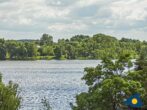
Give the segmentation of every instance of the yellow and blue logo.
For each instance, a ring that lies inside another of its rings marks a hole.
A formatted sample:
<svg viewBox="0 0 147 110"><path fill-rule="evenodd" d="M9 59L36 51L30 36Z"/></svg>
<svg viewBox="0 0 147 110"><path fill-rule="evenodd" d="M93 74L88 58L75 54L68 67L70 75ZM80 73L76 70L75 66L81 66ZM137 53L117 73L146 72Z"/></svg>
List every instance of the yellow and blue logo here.
<svg viewBox="0 0 147 110"><path fill-rule="evenodd" d="M139 94L135 94L133 95L125 101L125 104L128 106L135 108L139 108L143 106L143 103L142 102Z"/></svg>

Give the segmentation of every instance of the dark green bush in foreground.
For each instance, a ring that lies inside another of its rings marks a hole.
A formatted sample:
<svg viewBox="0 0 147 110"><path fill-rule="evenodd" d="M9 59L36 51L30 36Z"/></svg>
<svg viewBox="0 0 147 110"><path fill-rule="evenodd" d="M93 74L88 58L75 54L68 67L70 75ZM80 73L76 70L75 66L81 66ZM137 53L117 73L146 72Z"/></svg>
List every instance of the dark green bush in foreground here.
<svg viewBox="0 0 147 110"><path fill-rule="evenodd" d="M20 104L21 98L19 97L18 90L18 85L16 84L14 84L10 81L8 85L5 85L2 81L2 76L0 73L0 110L18 110L20 106Z"/></svg>

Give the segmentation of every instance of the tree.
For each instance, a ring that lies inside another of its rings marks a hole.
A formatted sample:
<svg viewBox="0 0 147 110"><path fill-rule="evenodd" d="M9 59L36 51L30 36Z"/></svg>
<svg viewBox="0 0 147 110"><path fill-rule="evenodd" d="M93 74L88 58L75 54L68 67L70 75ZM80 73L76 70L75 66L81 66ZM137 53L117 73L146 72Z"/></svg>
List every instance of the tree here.
<svg viewBox="0 0 147 110"><path fill-rule="evenodd" d="M17 58L22 59L26 58L27 56L27 50L24 44L20 44L17 49Z"/></svg>
<svg viewBox="0 0 147 110"><path fill-rule="evenodd" d="M55 57L56 59L60 59L62 55L61 48L58 46L56 46L54 50Z"/></svg>
<svg viewBox="0 0 147 110"><path fill-rule="evenodd" d="M43 46L39 49L41 57L42 56L53 56L54 54L53 48L54 47L45 45Z"/></svg>
<svg viewBox="0 0 147 110"><path fill-rule="evenodd" d="M4 39L0 39L0 60L5 60L6 58L6 51L5 40Z"/></svg>
<svg viewBox="0 0 147 110"><path fill-rule="evenodd" d="M102 34L95 34L97 35L93 35L93 40L94 40L98 43L102 43L106 42L109 43L113 42L117 42L117 39L114 37Z"/></svg>
<svg viewBox="0 0 147 110"><path fill-rule="evenodd" d="M125 108L124 103L123 101L130 96L135 93L138 93L143 94L142 86L140 82L138 81L136 81L126 78L127 77L127 73L124 72L124 71L126 67L128 68L132 67L132 64L130 60L129 59L129 55L123 55L118 57L120 58L114 61L110 60L111 59L107 57L103 58L102 62L95 68L85 68L85 71L86 73L82 79L85 80L89 88L88 92L80 93L82 94L77 95L76 100L76 104L77 105L73 106L73 110L109 110L115 110L122 109L124 106Z"/></svg>
<svg viewBox="0 0 147 110"><path fill-rule="evenodd" d="M52 45L53 43L53 37L47 34L43 34L40 40L40 44L43 45Z"/></svg>
<svg viewBox="0 0 147 110"><path fill-rule="evenodd" d="M25 46L27 50L27 56L29 57L33 57L37 56L38 52L38 50L37 45L33 42L29 43L25 43Z"/></svg>
<svg viewBox="0 0 147 110"><path fill-rule="evenodd" d="M0 44L0 60L5 60L6 58L6 48L4 44Z"/></svg>
<svg viewBox="0 0 147 110"><path fill-rule="evenodd" d="M147 109L147 99L146 101L147 97L147 53L146 55L147 51L147 47L142 47L139 59L137 59L135 71L131 72L130 71L128 75L128 79L129 79L140 82L140 83L142 86L142 90L144 90L144 94L142 94L142 100L144 105L143 108L146 109Z"/></svg>
<svg viewBox="0 0 147 110"><path fill-rule="evenodd" d="M71 41L75 41L80 42L84 40L89 38L89 36L85 35L77 35L73 36L70 40Z"/></svg>
<svg viewBox="0 0 147 110"><path fill-rule="evenodd" d="M7 51L9 55L10 59L13 59L17 57L17 51L18 43L15 41L7 41L6 43Z"/></svg>
<svg viewBox="0 0 147 110"><path fill-rule="evenodd" d="M67 59L75 59L76 58L75 49L73 46L68 44L66 47Z"/></svg>
<svg viewBox="0 0 147 110"><path fill-rule="evenodd" d="M18 110L20 106L21 98L19 97L18 90L18 85L16 84L14 84L10 81L8 85L3 84L2 80L2 76L0 73L0 110Z"/></svg>
<svg viewBox="0 0 147 110"><path fill-rule="evenodd" d="M143 60L147 60L147 46L143 46L141 49L140 55L140 59Z"/></svg>

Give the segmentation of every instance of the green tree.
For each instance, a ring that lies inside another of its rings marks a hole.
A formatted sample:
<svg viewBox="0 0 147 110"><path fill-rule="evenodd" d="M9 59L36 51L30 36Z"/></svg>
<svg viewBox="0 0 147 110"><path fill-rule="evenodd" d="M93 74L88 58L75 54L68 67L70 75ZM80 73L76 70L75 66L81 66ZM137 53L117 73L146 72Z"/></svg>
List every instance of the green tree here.
<svg viewBox="0 0 147 110"><path fill-rule="evenodd" d="M147 53L146 55L147 51L147 47L142 47L139 59L137 59L135 71L131 72L130 71L128 75L128 79L129 79L140 82L142 86L143 91L144 89L144 94L142 94L142 100L144 105L143 108L146 109L147 109L147 99L146 101L147 97Z"/></svg>
<svg viewBox="0 0 147 110"><path fill-rule="evenodd" d="M147 60L147 46L142 46L140 54L140 59L143 60Z"/></svg>
<svg viewBox="0 0 147 110"><path fill-rule="evenodd" d="M58 46L57 45L54 49L54 54L56 59L60 59L62 55L61 48Z"/></svg>
<svg viewBox="0 0 147 110"><path fill-rule="evenodd" d="M9 58L12 59L13 59L17 57L17 51L18 43L15 41L7 41L6 44L8 55L9 53Z"/></svg>
<svg viewBox="0 0 147 110"><path fill-rule="evenodd" d="M43 45L52 45L53 43L53 37L47 34L43 34L40 40L40 44Z"/></svg>
<svg viewBox="0 0 147 110"><path fill-rule="evenodd" d="M37 56L38 52L38 48L36 44L33 42L29 43L25 43L25 45L27 52L27 56L29 57L33 57Z"/></svg>
<svg viewBox="0 0 147 110"><path fill-rule="evenodd" d="M2 76L0 73L0 110L18 110L20 106L21 99L18 93L18 85L16 84L14 84L10 81L8 85L5 85L2 81Z"/></svg>
<svg viewBox="0 0 147 110"><path fill-rule="evenodd" d="M4 39L0 39L0 60L5 60L6 58L6 51L5 40Z"/></svg>
<svg viewBox="0 0 147 110"><path fill-rule="evenodd" d="M85 68L85 71L86 73L83 78L86 82L89 88L88 92L80 93L82 94L77 95L76 101L76 105L74 107L73 105L73 110L109 110L115 110L122 109L124 106L125 108L124 103L123 101L130 96L135 93L138 93L143 94L142 86L140 82L138 81L136 81L126 78L127 77L127 73L125 72L124 71L126 67L128 68L132 67L132 64L130 60L129 59L129 55L122 55L118 59L114 61L107 57L103 58L102 62L95 68Z"/></svg>
<svg viewBox="0 0 147 110"><path fill-rule="evenodd" d="M0 60L5 60L6 58L6 49L5 45L1 44L0 45Z"/></svg>
<svg viewBox="0 0 147 110"><path fill-rule="evenodd" d="M67 59L75 59L76 57L75 49L72 45L68 44L66 47Z"/></svg>
<svg viewBox="0 0 147 110"><path fill-rule="evenodd" d="M19 59L23 59L27 57L27 50L24 44L20 44L17 49L17 58Z"/></svg>
<svg viewBox="0 0 147 110"><path fill-rule="evenodd" d="M54 47L45 45L43 46L39 49L41 57L42 56L53 56L54 54L53 48Z"/></svg>
<svg viewBox="0 0 147 110"><path fill-rule="evenodd" d="M77 35L73 36L70 40L71 41L75 41L80 42L84 40L89 38L89 36L85 35Z"/></svg>

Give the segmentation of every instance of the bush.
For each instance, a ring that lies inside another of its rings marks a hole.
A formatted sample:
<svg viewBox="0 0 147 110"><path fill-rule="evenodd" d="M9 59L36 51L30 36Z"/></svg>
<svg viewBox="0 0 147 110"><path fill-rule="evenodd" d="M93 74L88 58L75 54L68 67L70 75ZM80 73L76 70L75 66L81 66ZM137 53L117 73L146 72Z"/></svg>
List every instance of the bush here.
<svg viewBox="0 0 147 110"><path fill-rule="evenodd" d="M14 84L10 81L8 85L5 85L2 81L2 76L0 73L0 110L18 110L20 106L21 99L18 93L18 85L16 84Z"/></svg>

